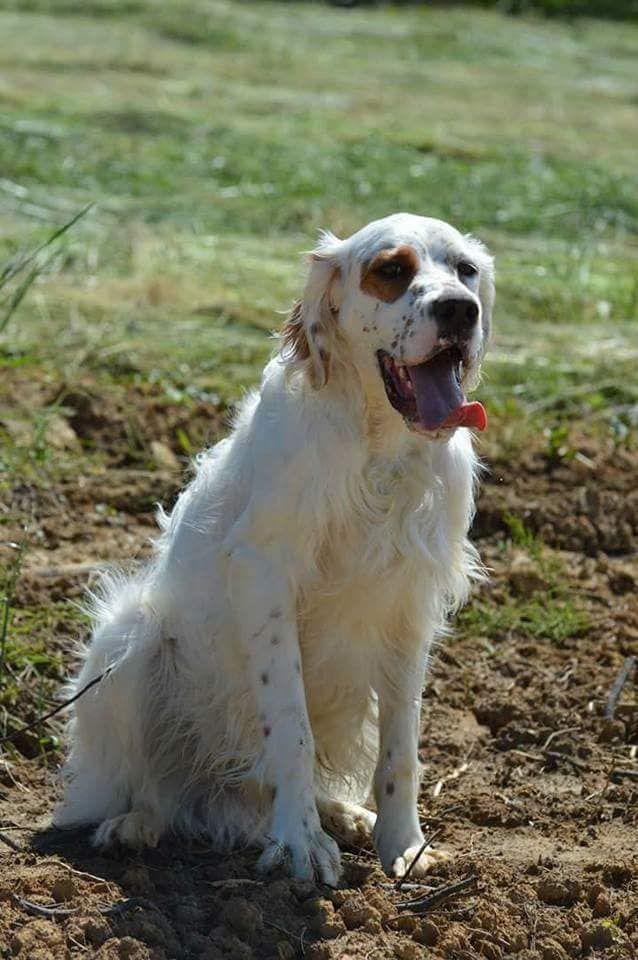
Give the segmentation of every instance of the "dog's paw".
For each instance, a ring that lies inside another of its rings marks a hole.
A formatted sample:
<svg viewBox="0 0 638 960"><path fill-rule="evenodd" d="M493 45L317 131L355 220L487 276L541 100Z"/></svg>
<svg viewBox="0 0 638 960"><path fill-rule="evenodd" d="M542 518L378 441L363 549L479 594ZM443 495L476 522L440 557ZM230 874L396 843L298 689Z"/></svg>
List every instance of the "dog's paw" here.
<svg viewBox="0 0 638 960"><path fill-rule="evenodd" d="M446 851L427 846L418 854L424 842L423 834L416 824L406 829L401 829L401 821L393 820L382 823L378 817L374 835L374 844L385 872L390 876L402 878L410 868L410 875L416 878L422 877L437 864L449 860L452 856Z"/></svg>
<svg viewBox="0 0 638 960"><path fill-rule="evenodd" d="M357 847L368 846L371 842L376 820L375 813L359 805L350 802L328 799L324 799L318 802L321 822L325 829L335 836L345 845Z"/></svg>
<svg viewBox="0 0 638 960"><path fill-rule="evenodd" d="M421 844L407 848L400 856L394 859L390 870L385 869L389 874L398 879L402 879L410 868L410 877L419 878L423 877L435 866L451 859L451 854L444 849L434 849L428 846L424 848L416 862L414 862L422 845ZM412 870L409 866L414 863Z"/></svg>
<svg viewBox="0 0 638 960"><path fill-rule="evenodd" d="M295 879L315 880L334 886L338 883L341 870L340 852L336 842L320 828L310 832L302 828L298 831L286 831L286 836L267 838L264 850L257 864L257 871L262 874L267 874L279 867L284 867Z"/></svg>
<svg viewBox="0 0 638 960"><path fill-rule="evenodd" d="M156 847L161 831L155 819L152 814L139 811L131 811L131 812L103 821L94 833L92 840L93 845L100 849L107 849L113 846L118 842L125 846L138 850L148 847Z"/></svg>

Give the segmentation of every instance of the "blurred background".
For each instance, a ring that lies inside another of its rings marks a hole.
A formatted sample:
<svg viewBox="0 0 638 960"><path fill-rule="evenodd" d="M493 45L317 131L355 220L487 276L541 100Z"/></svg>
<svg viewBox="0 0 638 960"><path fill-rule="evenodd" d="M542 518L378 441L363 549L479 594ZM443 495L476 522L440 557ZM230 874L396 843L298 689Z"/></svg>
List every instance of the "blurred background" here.
<svg viewBox="0 0 638 960"><path fill-rule="evenodd" d="M636 400L628 323L635 320L638 298L636 249L637 187L638 25L566 16L581 11L618 16L636 9L636 3L541 0L533 4L357 4L348 9L315 3L111 0L3 2L0 12L0 208L3 261L36 244L90 202L94 208L73 229L2 334L3 362L72 379L80 368L105 385L127 380L160 382L168 394L204 394L225 403L253 379L272 346L267 337L298 290L300 252L311 247L321 226L345 236L373 218L401 209L441 217L487 241L498 263L497 335L484 386L493 412L516 408L516 434L522 426L518 410L542 409L544 426L553 423L556 408L607 407L612 428L624 432L625 406Z"/></svg>

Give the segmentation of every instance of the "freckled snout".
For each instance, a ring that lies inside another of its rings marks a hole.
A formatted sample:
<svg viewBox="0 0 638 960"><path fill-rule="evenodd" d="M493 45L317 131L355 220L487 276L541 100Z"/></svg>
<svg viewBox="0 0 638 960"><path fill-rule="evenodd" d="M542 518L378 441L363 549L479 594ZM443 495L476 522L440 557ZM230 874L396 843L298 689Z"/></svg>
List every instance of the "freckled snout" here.
<svg viewBox="0 0 638 960"><path fill-rule="evenodd" d="M432 305L432 313L436 323L439 338L456 342L461 342L470 338L474 333L478 319L479 311L478 305L474 300L467 297L439 297Z"/></svg>

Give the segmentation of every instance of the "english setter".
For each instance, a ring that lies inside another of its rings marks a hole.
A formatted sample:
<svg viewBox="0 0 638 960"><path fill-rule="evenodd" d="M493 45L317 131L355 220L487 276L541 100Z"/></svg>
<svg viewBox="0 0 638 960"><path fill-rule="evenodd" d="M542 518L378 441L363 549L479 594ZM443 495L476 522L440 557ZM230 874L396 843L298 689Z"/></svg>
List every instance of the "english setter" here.
<svg viewBox="0 0 638 960"><path fill-rule="evenodd" d="M420 707L429 650L451 611L462 603L482 566L466 535L472 517L476 464L470 428L484 429L485 409L464 396L476 384L488 334L494 293L492 260L481 243L439 220L401 213L371 223L344 241L326 232L310 257L305 289L283 329L277 353L265 368L260 387L243 400L230 435L198 458L195 475L168 516L160 511L161 533L153 560L136 575L110 579L97 602L96 625L74 691L107 670L106 676L75 703L62 801L53 817L58 826L96 824L95 844L154 845L167 830L208 839L217 850L242 843L261 847L260 872L284 865L293 876L336 883L341 869L336 837L350 843L371 837L385 871L400 878L424 841L418 817ZM428 848L419 859L417 875L447 854Z"/></svg>

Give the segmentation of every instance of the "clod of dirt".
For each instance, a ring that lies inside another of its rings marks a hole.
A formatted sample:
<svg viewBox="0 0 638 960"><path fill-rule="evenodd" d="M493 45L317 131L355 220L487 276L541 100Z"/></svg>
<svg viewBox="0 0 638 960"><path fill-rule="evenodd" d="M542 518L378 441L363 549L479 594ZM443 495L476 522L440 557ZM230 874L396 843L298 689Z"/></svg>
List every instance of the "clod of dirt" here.
<svg viewBox="0 0 638 960"><path fill-rule="evenodd" d="M626 737L626 726L623 721L616 719L606 719L602 722L598 738L601 743L605 743L624 742Z"/></svg>
<svg viewBox="0 0 638 960"><path fill-rule="evenodd" d="M411 941L405 941L395 944L394 949L394 954L397 960L419 960L422 956L422 950L418 945Z"/></svg>
<svg viewBox="0 0 638 960"><path fill-rule="evenodd" d="M608 581L609 586L612 592L617 595L622 595L635 591L636 583L635 577L625 570L619 570L609 576Z"/></svg>
<svg viewBox="0 0 638 960"><path fill-rule="evenodd" d="M379 911L367 902L362 894L354 894L347 899L340 908L339 912L345 925L349 930L356 929L363 926L369 920L381 921L381 915Z"/></svg>
<svg viewBox="0 0 638 960"><path fill-rule="evenodd" d="M501 728L506 726L514 720L521 718L521 710L510 700L492 698L478 701L474 707L474 713L479 724L489 727L492 735L496 734Z"/></svg>
<svg viewBox="0 0 638 960"><path fill-rule="evenodd" d="M164 960L165 956L164 950L152 949L134 938L126 936L120 939L113 938L104 943L95 955L96 960Z"/></svg>
<svg viewBox="0 0 638 960"><path fill-rule="evenodd" d="M597 949L604 949L613 945L615 938L615 932L611 925L607 925L600 923L594 923L582 929L580 935L583 948L586 951Z"/></svg>
<svg viewBox="0 0 638 960"><path fill-rule="evenodd" d="M430 920L425 920L417 925L413 933L413 938L419 943L428 946L432 946L436 945L440 937L440 933L438 928L434 922Z"/></svg>
<svg viewBox="0 0 638 960"><path fill-rule="evenodd" d="M330 942L316 942L306 946L305 953L305 960L334 960L340 951L338 946Z"/></svg>
<svg viewBox="0 0 638 960"><path fill-rule="evenodd" d="M37 918L27 923L12 935L10 943L12 955L23 960L32 960L37 956L38 960L56 960L64 947L66 938L63 931L54 923L48 920Z"/></svg>
<svg viewBox="0 0 638 960"><path fill-rule="evenodd" d="M542 945L542 960L568 960L568 955L563 947L556 941L550 938Z"/></svg>
<svg viewBox="0 0 638 960"><path fill-rule="evenodd" d="M76 884L71 877L62 877L55 881L51 889L51 896L57 903L61 903L72 900L78 893Z"/></svg>
<svg viewBox="0 0 638 960"><path fill-rule="evenodd" d="M262 929L263 923L261 912L256 906L244 898L237 897L228 901L223 910L220 919L235 931L242 940L249 941Z"/></svg>
<svg viewBox="0 0 638 960"><path fill-rule="evenodd" d="M580 899L582 890L580 882L571 880L559 881L549 878L540 881L537 888L538 899L550 905L570 906Z"/></svg>

